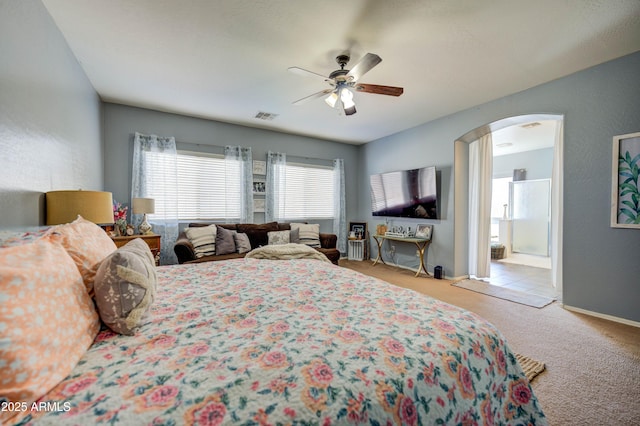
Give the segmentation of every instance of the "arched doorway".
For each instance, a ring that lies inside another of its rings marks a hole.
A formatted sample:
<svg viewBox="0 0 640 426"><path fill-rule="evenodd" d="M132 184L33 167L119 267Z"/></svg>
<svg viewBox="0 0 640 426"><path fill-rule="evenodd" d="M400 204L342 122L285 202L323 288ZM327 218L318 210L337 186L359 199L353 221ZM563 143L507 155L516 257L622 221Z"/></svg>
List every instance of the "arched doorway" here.
<svg viewBox="0 0 640 426"><path fill-rule="evenodd" d="M456 276L469 276L471 258L474 262L477 252L474 253L470 243L470 231L475 237L477 231L473 231L469 224L470 220L470 195L469 172L470 145L484 136L511 126L519 126L538 121L553 121L555 125L555 140L553 146L553 161L551 201L551 223L550 242L552 265L552 282L555 288L556 297L561 297L562 291L562 170L563 116L554 114L528 114L495 121L472 130L463 135L455 141L454 168L454 231L454 263L456 267ZM479 245L489 244L489 241L480 240ZM491 252L486 250L479 258L484 259L484 255Z"/></svg>

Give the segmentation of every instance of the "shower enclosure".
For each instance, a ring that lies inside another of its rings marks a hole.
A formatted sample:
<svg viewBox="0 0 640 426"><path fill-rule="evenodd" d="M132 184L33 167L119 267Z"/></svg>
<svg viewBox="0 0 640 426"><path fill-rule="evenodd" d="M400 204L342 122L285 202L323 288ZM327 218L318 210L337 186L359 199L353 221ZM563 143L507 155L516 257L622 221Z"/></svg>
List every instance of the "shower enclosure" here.
<svg viewBox="0 0 640 426"><path fill-rule="evenodd" d="M551 179L541 179L539 180L529 180L510 182L512 233L512 252L543 256L550 256L550 225L551 203Z"/></svg>

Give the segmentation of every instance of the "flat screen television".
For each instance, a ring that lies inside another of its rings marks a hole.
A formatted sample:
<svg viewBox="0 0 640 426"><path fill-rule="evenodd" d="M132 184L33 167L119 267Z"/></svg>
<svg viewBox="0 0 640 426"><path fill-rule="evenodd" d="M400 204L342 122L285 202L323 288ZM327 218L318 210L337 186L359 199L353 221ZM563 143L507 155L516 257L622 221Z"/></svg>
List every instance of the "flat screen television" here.
<svg viewBox="0 0 640 426"><path fill-rule="evenodd" d="M436 171L434 166L416 169L374 174L370 176L371 203L373 216L384 216L417 218L438 219Z"/></svg>

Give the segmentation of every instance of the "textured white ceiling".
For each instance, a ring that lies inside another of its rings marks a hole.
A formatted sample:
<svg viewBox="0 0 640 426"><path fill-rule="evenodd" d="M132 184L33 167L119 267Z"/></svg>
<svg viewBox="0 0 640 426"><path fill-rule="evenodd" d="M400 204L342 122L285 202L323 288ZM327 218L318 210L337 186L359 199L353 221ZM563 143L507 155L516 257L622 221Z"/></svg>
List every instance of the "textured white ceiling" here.
<svg viewBox="0 0 640 426"><path fill-rule="evenodd" d="M364 143L558 78L589 67L640 50L640 0L489 0L395 0L120 0L98 1L76 0L43 0L99 95L106 101L356 144ZM346 49L352 54L352 65L367 52L377 53L384 60L360 80L365 83L405 87L405 93L398 98L356 92L357 113L352 116L339 115L320 99L295 107L291 102L328 87L322 80L291 74L286 68L296 66L325 75L338 68L334 57ZM253 117L260 111L279 115L268 122Z"/></svg>

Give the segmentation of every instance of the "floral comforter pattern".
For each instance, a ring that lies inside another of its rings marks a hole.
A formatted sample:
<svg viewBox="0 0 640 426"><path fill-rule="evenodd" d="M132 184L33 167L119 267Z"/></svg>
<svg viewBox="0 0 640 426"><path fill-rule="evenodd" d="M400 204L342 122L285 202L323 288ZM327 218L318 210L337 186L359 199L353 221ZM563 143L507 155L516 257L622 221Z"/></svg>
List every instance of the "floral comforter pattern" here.
<svg viewBox="0 0 640 426"><path fill-rule="evenodd" d="M547 424L541 408L504 338L494 327L473 313L334 265L312 260L272 260L240 259L227 261L160 267L157 299L146 324L133 336L121 336L104 329L70 376L40 401L49 409L30 413L22 422L37 424L95 424L178 425L182 424L301 425L358 424L382 425L445 424Z"/></svg>

